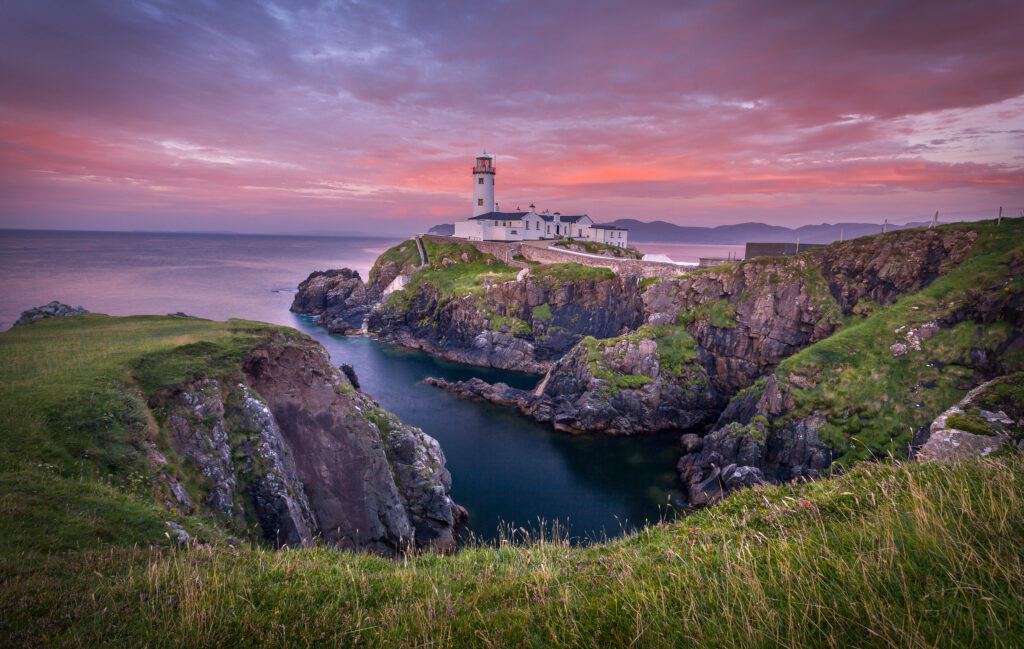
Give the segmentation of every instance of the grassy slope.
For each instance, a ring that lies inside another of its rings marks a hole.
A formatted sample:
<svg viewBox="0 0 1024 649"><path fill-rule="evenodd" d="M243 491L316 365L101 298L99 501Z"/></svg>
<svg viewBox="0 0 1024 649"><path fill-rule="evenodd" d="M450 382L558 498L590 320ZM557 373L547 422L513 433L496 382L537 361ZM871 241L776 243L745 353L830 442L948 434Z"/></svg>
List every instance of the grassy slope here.
<svg viewBox="0 0 1024 649"><path fill-rule="evenodd" d="M568 239L570 240L556 241L553 245L557 247L572 248L582 248L582 251L591 254L601 254L610 253L610 255L619 258L626 258L641 259L644 254L635 249L597 242Z"/></svg>
<svg viewBox="0 0 1024 649"><path fill-rule="evenodd" d="M179 520L190 532L215 539L223 534L216 524L198 517L180 517L155 503L152 481L154 471L145 458L147 444L164 441L146 406L144 397L160 386L233 367L247 350L273 333L299 339L305 336L283 327L238 320L224 322L153 316L118 318L94 314L19 326L0 334L0 475L4 520L0 530L0 551L8 554L26 548L53 551L93 546L97 543L151 543L164 539L164 520Z"/></svg>
<svg viewBox="0 0 1024 649"><path fill-rule="evenodd" d="M416 297L427 287L435 292L440 301L472 297L476 306L488 319L493 330L516 335L529 336L532 332L531 324L525 320L505 313L506 307L494 303L485 296L486 285L515 280L521 269L503 263L492 255L481 252L471 244L439 244L424 238L424 244L430 265L413 273L405 289L390 294L387 307L402 313L411 308ZM578 263L539 264L530 269L534 281L550 285L566 282L589 281L601 281L613 278L615 274L611 269L590 267ZM372 278L385 263L393 261L400 265L408 267L412 265L411 256L415 251L415 242L407 241L388 250L379 257L370 273ZM550 318L550 306L547 311L540 310L538 321L543 322ZM445 266L445 259L453 262ZM430 323L428 317L423 324Z"/></svg>
<svg viewBox="0 0 1024 649"><path fill-rule="evenodd" d="M58 555L4 553L0 563L0 634L17 646L122 644L136 646L468 646L935 647L1012 647L1024 634L1024 466L1017 458L958 465L863 465L840 477L809 484L748 490L678 523L657 524L633 536L584 548L535 541L467 549L452 557L424 555L397 562L318 549L274 553L247 548L146 549L115 547Z"/></svg>
<svg viewBox="0 0 1024 649"><path fill-rule="evenodd" d="M895 358L888 347L904 340L897 330L905 331L948 316L965 303L978 302L986 296L998 303L1024 291L1024 277L1014 276L1009 268L1024 256L1024 220L1013 219L996 228L993 222L952 226L973 229L980 234L967 260L920 292L906 295L890 307L862 319L852 318L841 331L781 362L776 374L791 387L797 417L826 412L830 419L821 432L823 439L839 452L846 463L875 455L901 451L918 427L925 425L945 409L959 401L978 382L967 362L970 350L984 350L999 362L1002 372L1024 371L1024 351L997 351L1010 336L1014 327L1003 321L988 323L962 322L921 343L922 349ZM805 387L795 387L793 377L802 383Z"/></svg>
<svg viewBox="0 0 1024 649"><path fill-rule="evenodd" d="M584 548L528 540L466 550L453 557L427 555L396 562L320 549L274 553L253 547L162 548L150 545L161 538L163 520L178 520L150 498L134 443L155 434L155 424L139 419L140 389L233 361L244 347L279 328L236 321L225 323L157 317L115 318L94 315L34 324L0 334L0 637L17 646L118 644L138 646L256 645L485 646L944 646L1015 647L1024 633L1024 465L1017 456L958 465L861 465L843 476L810 484L757 488L738 493L721 505L676 523L658 524L629 537ZM189 519L185 526L214 542L224 537L218 521Z"/></svg>
<svg viewBox="0 0 1024 649"><path fill-rule="evenodd" d="M818 264L799 264L823 254L823 249L774 261L803 267L798 274L816 301L816 310L840 328L837 333L784 360L776 371L784 385L790 386L796 404L791 416L804 418L817 412L829 415L821 434L845 464L888 453L901 454L915 431L964 396L977 383L967 362L970 350L983 350L1000 361L1003 372L1024 371L1024 351L997 351L1012 333L1012 325L1001 321L982 325L965 321L923 342L922 349L894 358L889 346L904 339L895 331L906 324L905 331L947 316L963 304L979 301L981 295L995 296L994 300L1009 300L1024 291L1024 277L1012 275L1011 266L1024 256L1024 219L1006 219L999 228L991 221L942 227L972 229L980 234L966 260L921 292L905 295L892 306L859 309L845 318L830 292ZM692 344L670 346L673 338L689 339L685 328L700 319L720 328L735 328L735 305L727 300L710 300L690 311L681 312L674 327L644 328L632 334L599 341L584 339L579 345L592 351L643 335L658 341L659 362L674 361L679 373L687 367L700 371L691 354ZM616 390L635 388L650 382L647 377L618 374L592 364L592 373ZM777 280L767 273L758 273L762 286L747 289L767 290ZM690 273L730 273L734 267L723 266ZM793 376L806 387L800 388L788 380ZM786 424L784 419L774 421L776 427ZM765 264L765 259L745 263Z"/></svg>

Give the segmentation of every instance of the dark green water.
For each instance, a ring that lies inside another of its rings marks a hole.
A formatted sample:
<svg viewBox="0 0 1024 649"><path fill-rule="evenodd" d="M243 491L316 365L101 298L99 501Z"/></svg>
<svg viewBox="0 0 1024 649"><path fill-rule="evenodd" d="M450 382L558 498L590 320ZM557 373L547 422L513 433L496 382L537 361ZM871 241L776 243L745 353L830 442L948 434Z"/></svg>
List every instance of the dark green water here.
<svg viewBox="0 0 1024 649"><path fill-rule="evenodd" d="M556 521L578 539L618 535L622 529L656 519L665 512L668 500L679 501L674 466L679 457L676 434L630 437L583 436L566 434L498 406L460 400L439 389L422 383L428 375L457 381L476 376L490 382L501 381L518 388L533 388L539 377L490 369L474 368L432 358L423 352L398 348L366 338L348 338L328 335L304 318L296 317L296 327L317 338L330 352L335 362L347 362L355 366L362 388L401 419L422 428L442 444L453 479L452 497L470 511L472 533L493 539L501 523L529 529Z"/></svg>
<svg viewBox="0 0 1024 649"><path fill-rule="evenodd" d="M327 347L335 363L353 364L363 387L387 409L441 441L453 479L453 497L471 512L470 532L484 538L494 538L500 525L533 528L541 521L562 523L578 539L618 535L624 528L660 517L669 498L678 501L674 465L677 459L676 434L636 438L581 437L565 434L497 406L456 400L443 391L421 383L428 375L457 381L477 376L490 382L503 381L518 388L532 388L538 377L461 366L363 338L336 337L288 311L296 285L315 269L349 267L359 270L364 278L377 255L397 241L382 239L131 233L0 232L0 327L8 327L22 310L56 299L108 315L183 312L220 321L233 316L293 326L311 335Z"/></svg>

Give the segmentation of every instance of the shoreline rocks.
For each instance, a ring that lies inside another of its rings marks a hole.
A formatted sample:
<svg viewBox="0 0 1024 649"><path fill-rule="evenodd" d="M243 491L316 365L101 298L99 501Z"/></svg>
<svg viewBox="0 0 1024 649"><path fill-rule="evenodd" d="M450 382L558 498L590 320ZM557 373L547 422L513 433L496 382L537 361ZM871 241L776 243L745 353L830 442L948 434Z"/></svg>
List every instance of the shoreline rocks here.
<svg viewBox="0 0 1024 649"><path fill-rule="evenodd" d="M15 325L32 323L44 319L66 317L90 313L81 306L72 307L57 301L52 301L44 305L23 311L18 320L14 323Z"/></svg>

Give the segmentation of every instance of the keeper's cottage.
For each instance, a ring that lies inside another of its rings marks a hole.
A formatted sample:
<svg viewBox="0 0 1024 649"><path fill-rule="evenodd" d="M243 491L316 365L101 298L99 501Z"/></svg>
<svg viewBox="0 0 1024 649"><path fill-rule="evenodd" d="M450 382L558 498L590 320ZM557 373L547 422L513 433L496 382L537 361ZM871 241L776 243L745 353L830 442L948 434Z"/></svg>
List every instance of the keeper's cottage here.
<svg viewBox="0 0 1024 649"><path fill-rule="evenodd" d="M534 204L529 206L529 211L499 212L495 200L495 169L493 156L483 153L477 157L472 173L473 181L473 207L472 216L466 220L455 224L454 236L476 241L516 241L557 239L574 239L604 243L620 247L628 247L628 230L608 225L597 224L587 215L562 215L558 212L550 213L546 210L542 213L536 213Z"/></svg>

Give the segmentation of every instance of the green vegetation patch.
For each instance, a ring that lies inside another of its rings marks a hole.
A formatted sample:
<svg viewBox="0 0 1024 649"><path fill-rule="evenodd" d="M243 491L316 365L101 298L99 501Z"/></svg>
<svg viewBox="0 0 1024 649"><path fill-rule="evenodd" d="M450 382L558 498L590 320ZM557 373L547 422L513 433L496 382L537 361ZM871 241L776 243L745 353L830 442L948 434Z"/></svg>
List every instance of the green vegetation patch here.
<svg viewBox="0 0 1024 649"><path fill-rule="evenodd" d="M610 244L598 242L576 240L570 239L555 242L554 246L587 253L599 255L611 256L619 258L642 259L644 254L632 248L615 246Z"/></svg>
<svg viewBox="0 0 1024 649"><path fill-rule="evenodd" d="M963 413L955 413L946 419L946 423L947 427L982 435L992 435L995 431L990 428L986 421L975 412L965 412Z"/></svg>
<svg viewBox="0 0 1024 649"><path fill-rule="evenodd" d="M593 281L597 282L612 279L616 276L612 269L588 266L573 262L574 263L542 264L531 271L531 277L538 282L550 281L559 283L566 282Z"/></svg>
<svg viewBox="0 0 1024 649"><path fill-rule="evenodd" d="M376 259L374 264L369 273L368 281L372 282L381 268L393 262L400 268L409 268L418 267L421 263L421 259L415 239L409 239L387 250ZM425 247L430 242L424 238L424 243Z"/></svg>
<svg viewBox="0 0 1024 649"><path fill-rule="evenodd" d="M538 306L537 306L532 309L532 316L535 321L544 322L551 320L553 316L550 305L548 303L544 303Z"/></svg>
<svg viewBox="0 0 1024 649"><path fill-rule="evenodd" d="M1024 352L1000 350L1013 334L1013 326L1007 322L979 323L967 321L940 330L920 342L922 349L894 357L889 345L905 341L907 332L950 317L964 303L995 303L1017 299L1011 267L1024 236L1024 219L1013 219L998 228L991 222L954 226L974 229L980 234L966 260L920 292L904 296L891 307L885 308L784 360L776 372L782 382L788 383L795 403L794 416L827 415L828 421L818 434L839 453L841 465L887 453L902 454L915 429L929 423L979 382L968 364L972 350L985 351L1007 374L1024 370Z"/></svg>
<svg viewBox="0 0 1024 649"><path fill-rule="evenodd" d="M735 304L725 299L714 299L706 302L689 311L681 310L676 319L676 324L685 326L697 321L706 321L713 326L720 328L731 329L737 327Z"/></svg>
<svg viewBox="0 0 1024 649"><path fill-rule="evenodd" d="M604 646L683 647L1009 647L1024 634L1024 553L1019 539L1024 526L1024 466L1019 459L1006 458L961 464L870 464L819 482L742 490L721 504L673 522L656 523L623 538L582 547L570 546L563 537L508 530L498 544L467 547L453 556L421 555L398 561L322 548L275 552L218 546L163 550L126 546L104 550L28 556L8 553L0 564L0 610L4 610L4 632L11 646L260 646L294 644L301 646L439 646L545 647ZM714 605L708 601L708 584L714 584Z"/></svg>
<svg viewBox="0 0 1024 649"><path fill-rule="evenodd" d="M0 527L0 547L65 549L118 541L126 544L164 541L162 521L177 520L192 533L208 538L222 536L213 523L167 512L157 498L161 488L155 477L160 470L185 480L189 471L169 452L157 422L153 420L145 399L158 388L236 367L245 351L272 337L284 344L304 344L309 338L291 329L241 320L218 322L198 319L148 316L121 318L90 314L17 326L0 334L0 484L5 485L3 499L16 511L24 512ZM157 470L145 456L156 445L171 463ZM34 534L39 538L34 544L23 545L24 537Z"/></svg>

